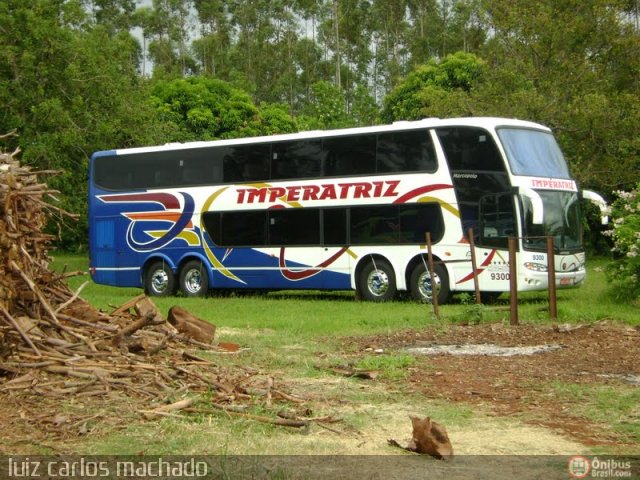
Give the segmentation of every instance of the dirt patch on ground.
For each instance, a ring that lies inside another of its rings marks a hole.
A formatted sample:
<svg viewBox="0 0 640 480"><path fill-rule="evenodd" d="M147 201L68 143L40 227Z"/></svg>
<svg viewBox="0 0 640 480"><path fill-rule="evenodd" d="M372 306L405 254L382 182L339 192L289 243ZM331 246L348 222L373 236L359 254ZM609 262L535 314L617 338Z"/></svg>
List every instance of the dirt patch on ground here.
<svg viewBox="0 0 640 480"><path fill-rule="evenodd" d="M560 396L552 386L556 384L600 385L613 385L639 388L640 372L640 328L604 323L587 326L554 326L486 324L471 326L457 326L453 325L430 327L420 332L413 331L351 340L351 348L354 343L360 353L369 355L373 352L406 352L407 348L449 345L492 345L506 347L516 347L549 345L560 346L544 353L530 355L496 356L481 354L456 355L449 353L437 353L429 355L417 355L408 379L413 389L427 397L484 406L500 416L512 416L535 425L547 427L568 435L587 446L630 446L630 439L605 425L597 424L577 414L580 400Z"/></svg>

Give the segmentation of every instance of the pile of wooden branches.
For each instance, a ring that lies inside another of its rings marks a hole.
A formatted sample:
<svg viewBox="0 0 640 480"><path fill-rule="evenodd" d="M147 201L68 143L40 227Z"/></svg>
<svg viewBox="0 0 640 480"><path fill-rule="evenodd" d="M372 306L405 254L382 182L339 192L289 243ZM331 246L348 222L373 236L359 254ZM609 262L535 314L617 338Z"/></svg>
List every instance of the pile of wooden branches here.
<svg viewBox="0 0 640 480"><path fill-rule="evenodd" d="M47 203L47 196L56 194L38 180L38 176L28 168L20 165L13 154L0 154L0 392L12 395L37 395L51 398L127 396L141 398L149 408L142 413L154 415L191 408L198 398L197 392L213 392L207 406L238 411L257 401L268 404L280 400L301 403L305 400L281 391L270 376L247 367L218 365L206 351L216 354L229 351L213 344L214 327L179 310L172 322L166 321L148 297L140 296L105 315L84 301L67 286L64 274L53 273L49 268L48 246L52 238L42 232L50 213L66 214ZM184 398L175 403L176 396Z"/></svg>
<svg viewBox="0 0 640 480"><path fill-rule="evenodd" d="M38 318L45 316L55 322L52 304L61 304L72 297L65 283L57 280L48 269L47 246L53 238L43 232L50 211L65 213L60 209L56 209L46 202L46 197L58 193L49 189L46 184L39 182L37 176L31 172L29 168L22 167L13 154L0 153L0 308L1 315L7 321L11 314L22 315Z"/></svg>

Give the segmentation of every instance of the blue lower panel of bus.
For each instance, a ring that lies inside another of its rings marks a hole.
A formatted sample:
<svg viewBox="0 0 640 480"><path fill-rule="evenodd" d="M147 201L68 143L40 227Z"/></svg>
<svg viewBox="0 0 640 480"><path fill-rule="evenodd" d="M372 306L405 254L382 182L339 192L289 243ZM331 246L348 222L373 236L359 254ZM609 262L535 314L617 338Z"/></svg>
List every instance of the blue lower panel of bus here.
<svg viewBox="0 0 640 480"><path fill-rule="evenodd" d="M243 249L230 253L223 250L215 249L215 256L221 267L212 269L211 288L240 289L328 289L343 290L350 289L350 278L347 259L338 267L338 263L331 265L332 269L313 267L288 260L281 266L279 257L248 249ZM93 279L97 284L114 285L125 287L143 287L140 268L149 257L136 254L125 254L111 250L103 250L95 253L94 265L98 267L93 274ZM193 250L184 249L166 249L162 252L176 265ZM176 272L176 282L180 272Z"/></svg>
<svg viewBox="0 0 640 480"><path fill-rule="evenodd" d="M239 270L235 269L230 272L242 281L231 279L217 271L214 271L213 282L212 288L226 288L289 289L335 289L337 290L350 288L350 275L328 271L321 271L310 277L294 281L286 278L280 270Z"/></svg>
<svg viewBox="0 0 640 480"><path fill-rule="evenodd" d="M114 269L104 269L100 268L95 271L92 276L93 280L98 284L115 285L120 285L117 281L116 270ZM115 265L115 252L111 251L102 251L95 254L95 258L92 258L93 264L101 266L110 265L108 266Z"/></svg>
<svg viewBox="0 0 640 480"><path fill-rule="evenodd" d="M225 288L296 289L350 289L350 277L347 264L343 274L339 271L305 265L287 260L285 265L280 265L279 258L253 250L244 250L236 259L230 255L223 269L214 269L212 288Z"/></svg>
<svg viewBox="0 0 640 480"><path fill-rule="evenodd" d="M109 285L113 285L123 287L142 287L141 281L140 270L139 268L125 269L116 269L102 268L95 271L92 276L93 281L98 284Z"/></svg>

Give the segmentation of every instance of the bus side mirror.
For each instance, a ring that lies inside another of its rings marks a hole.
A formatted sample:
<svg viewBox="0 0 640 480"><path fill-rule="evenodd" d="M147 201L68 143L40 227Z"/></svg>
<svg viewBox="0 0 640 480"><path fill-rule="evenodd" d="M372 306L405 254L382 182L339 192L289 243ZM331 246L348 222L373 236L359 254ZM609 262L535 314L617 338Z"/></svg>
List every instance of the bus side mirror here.
<svg viewBox="0 0 640 480"><path fill-rule="evenodd" d="M535 191L529 188L520 186L517 190L518 194L522 197L529 199L531 203L532 207L532 223L540 226L544 222L543 218L544 212L543 202L539 194Z"/></svg>
<svg viewBox="0 0 640 480"><path fill-rule="evenodd" d="M609 221L608 212L608 208L607 204L605 200L602 196L595 192L588 190L582 190L582 198L586 199L597 205L600 210L601 214L601 225L608 225Z"/></svg>

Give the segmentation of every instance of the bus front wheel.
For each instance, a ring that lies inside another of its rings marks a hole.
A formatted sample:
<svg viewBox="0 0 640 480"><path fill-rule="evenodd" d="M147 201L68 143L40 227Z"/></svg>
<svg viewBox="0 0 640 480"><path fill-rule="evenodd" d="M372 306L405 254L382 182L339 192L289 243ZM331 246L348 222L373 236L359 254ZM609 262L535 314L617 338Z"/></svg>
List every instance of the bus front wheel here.
<svg viewBox="0 0 640 480"><path fill-rule="evenodd" d="M449 300L450 292L448 276L446 269L443 265L439 264L434 265L434 279L432 280L429 270L424 263L419 263L413 270L410 279L410 289L412 298L418 301L432 303L433 289L435 285L438 304L444 304Z"/></svg>
<svg viewBox="0 0 640 480"><path fill-rule="evenodd" d="M157 261L150 265L146 272L144 285L145 293L149 296L169 296L173 294L175 290L175 278L171 268L165 261Z"/></svg>
<svg viewBox="0 0 640 480"><path fill-rule="evenodd" d="M384 260L380 259L372 261L363 267L359 275L357 284L359 296L364 300L371 301L387 301L393 299L396 293L396 283L394 271L390 264Z"/></svg>
<svg viewBox="0 0 640 480"><path fill-rule="evenodd" d="M209 288L209 283L208 276L205 265L199 260L191 260L182 267L179 278L180 289L186 296L193 297L205 296Z"/></svg>

